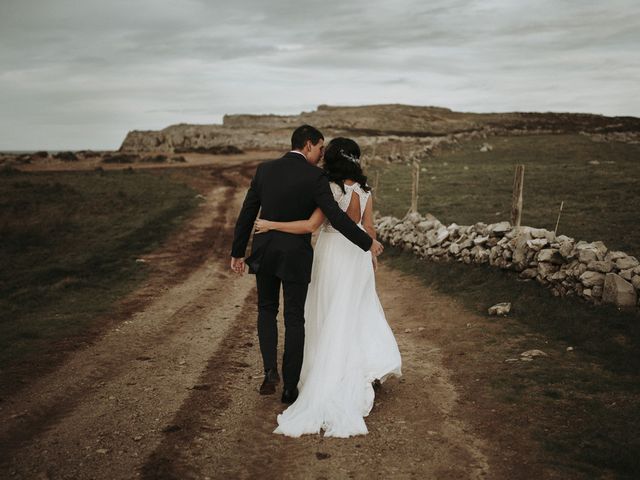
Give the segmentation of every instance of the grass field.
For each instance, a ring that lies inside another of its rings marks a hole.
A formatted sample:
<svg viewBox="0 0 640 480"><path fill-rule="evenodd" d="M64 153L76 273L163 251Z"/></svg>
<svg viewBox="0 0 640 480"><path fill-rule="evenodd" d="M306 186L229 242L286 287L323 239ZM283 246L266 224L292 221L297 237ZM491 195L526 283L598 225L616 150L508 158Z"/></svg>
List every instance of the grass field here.
<svg viewBox="0 0 640 480"><path fill-rule="evenodd" d="M480 394L501 402L504 411L521 418L523 411L534 420L534 433L549 455L546 460L580 471L587 477L596 476L604 468L615 472L621 478L638 478L640 466L640 319L637 313L620 312L612 306L594 306L576 298L557 298L536 282L518 282L517 274L483 265L429 262L389 247L382 258L393 266L418 277L427 285L460 300L470 310L485 316L488 307L498 302L511 301L514 307L508 318L498 318L499 332L487 339L480 336L459 347L472 355L489 380L482 386ZM580 135L490 138L493 152L479 152L480 142L464 143L460 149L443 152L425 164L421 177L419 211L432 213L444 223L472 224L478 221L490 223L509 219L514 165L525 164L523 224L553 230L560 202L565 201L558 233L589 241L603 240L610 248L640 255L640 229L637 224L640 207L640 145L594 143ZM370 179L379 171L377 207L382 213L403 217L410 203L411 170L407 165L383 165L369 169ZM516 343L522 351L531 348L531 338L539 337L550 341L544 349L557 360L531 363L518 368L506 368L501 360L511 354L505 346ZM566 345L574 346L575 358L562 356Z"/></svg>
<svg viewBox="0 0 640 480"><path fill-rule="evenodd" d="M632 313L621 313L611 306L594 307L576 298L560 298L551 296L547 290L536 283L518 281L516 273L496 269L486 265L469 265L455 262L438 263L419 260L413 254L387 247L382 260L407 273L417 276L427 285L459 300L470 310L486 316L486 309L497 302L513 301L513 311L507 318L490 318L500 326L489 333L480 331L457 344L455 350L463 350L477 371L486 381L478 385L478 395L499 403L505 418L532 423L534 435L548 453L545 462L553 462L572 470L579 470L588 478L599 478L600 469L610 469L624 478L637 478L640 473L640 334L640 319ZM519 362L515 365L505 364L503 359L532 348L542 348L550 357L542 361ZM575 353L567 356L565 346L573 346Z"/></svg>
<svg viewBox="0 0 640 480"><path fill-rule="evenodd" d="M522 224L554 230L560 204L564 202L558 233L589 241L602 240L609 248L640 256L640 229L637 222L640 217L640 145L617 143L597 143L582 135L545 135L532 136L495 137L485 140L494 147L491 152L480 152L479 148L486 141L474 141L461 144L460 149L443 151L433 158L423 162L419 190L419 212L432 214L445 224L455 222L461 225L470 225L479 221L490 223L510 219L511 197L515 164L525 164ZM372 184L379 171L379 187L377 193L377 208L383 213L401 217L405 215L410 204L411 168L405 164L373 165L368 172ZM588 164L595 160L600 164Z"/></svg>
<svg viewBox="0 0 640 480"><path fill-rule="evenodd" d="M82 332L103 314L109 311L114 301L127 293L146 276L146 266L135 261L137 255L155 249L173 228L180 223L197 203L196 192L185 185L172 182L165 176L148 174L139 171L32 173L3 170L0 176L0 364L5 366L35 352L48 341Z"/></svg>

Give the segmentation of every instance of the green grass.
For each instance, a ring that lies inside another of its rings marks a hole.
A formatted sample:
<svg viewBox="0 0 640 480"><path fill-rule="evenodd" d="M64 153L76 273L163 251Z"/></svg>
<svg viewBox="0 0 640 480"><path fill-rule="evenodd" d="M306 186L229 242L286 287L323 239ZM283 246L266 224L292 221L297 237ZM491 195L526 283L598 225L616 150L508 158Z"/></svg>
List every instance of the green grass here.
<svg viewBox="0 0 640 480"><path fill-rule="evenodd" d="M167 176L129 170L109 172L29 173L7 170L0 177L0 365L6 366L43 347L47 341L81 333L103 314L110 311L115 300L125 295L147 275L144 264L134 262L136 257L157 247L171 230L176 227L197 204L196 192L186 185L170 181Z"/></svg>
<svg viewBox="0 0 640 480"><path fill-rule="evenodd" d="M581 472L588 478L599 478L603 471L615 472L617 478L637 478L640 473L640 337L640 323L636 314L620 312L610 306L595 307L576 298L557 298L535 282L519 282L515 273L503 271L484 265L468 265L456 262L428 262L395 248L386 248L384 258L394 267L419 278L425 285L458 299L467 309L487 318L467 334L454 328L456 350L464 350L469 367L469 371L454 371L460 383L478 389L469 393L476 401L484 397L493 408L499 408L501 421L526 425L545 452L543 461L564 470ZM547 359L506 365L502 360L539 345L551 356ZM513 301L512 313L506 318L488 317L487 307L501 301ZM568 344L576 349L570 355L564 350ZM474 376L486 379L483 383L472 382Z"/></svg>
<svg viewBox="0 0 640 480"><path fill-rule="evenodd" d="M467 309L487 318L486 323L471 335L456 333L457 350L464 350L472 372L455 371L462 383L476 385L473 395L501 405L501 418L526 425L545 452L544 462L569 472L595 478L608 471L618 478L640 478L640 318L636 312L621 312L611 305L594 306L574 297L557 298L536 282L520 282L516 273L484 265L425 261L394 248L387 248L384 257L392 266L420 278L424 284L460 301ZM511 193L515 164L525 164L522 224L554 230L560 202L564 205L558 233L589 241L603 240L609 248L640 256L640 230L637 225L640 208L640 146L617 143L596 143L581 135L499 137L464 143L423 162L420 183L419 212L433 214L444 223L473 224L479 221L491 223L510 219ZM384 215L405 216L410 202L411 168L405 164L373 165L367 173L372 180L380 174L375 207ZM547 360L504 364L501 360L530 348L537 344L553 356ZM487 317L487 307L502 301L512 301L512 313L506 318ZM478 151L485 140L494 147L492 153ZM475 375L487 379L482 383L472 382ZM571 355L564 351L567 345L576 348ZM597 165L587 163L598 159Z"/></svg>
<svg viewBox="0 0 640 480"><path fill-rule="evenodd" d="M479 221L490 223L510 219L511 197L515 164L525 164L522 224L554 230L560 204L564 202L558 233L589 241L602 240L609 248L640 256L640 228L636 228L640 208L640 145L617 143L596 143L581 135L543 135L534 136L493 137L483 141L464 142L458 149L442 151L432 159L423 161L422 167L427 170L420 173L419 212L433 214L442 222L469 225ZM376 195L377 208L383 213L403 217L410 203L411 168L405 164L373 165L368 172L371 182L379 171L379 183ZM483 153L478 149L485 141L493 145L493 151ZM599 165L587 164L592 160L600 161Z"/></svg>

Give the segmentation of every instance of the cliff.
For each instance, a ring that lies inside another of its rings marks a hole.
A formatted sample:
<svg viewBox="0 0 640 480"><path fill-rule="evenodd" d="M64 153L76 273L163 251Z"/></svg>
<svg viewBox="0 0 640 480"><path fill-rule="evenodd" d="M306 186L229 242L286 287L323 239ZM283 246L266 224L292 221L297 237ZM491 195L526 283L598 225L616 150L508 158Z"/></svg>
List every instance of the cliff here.
<svg viewBox="0 0 640 480"><path fill-rule="evenodd" d="M132 131L128 133L119 150L130 152L170 152L232 145L242 149L288 149L292 129L305 123L317 126L328 138L340 135L353 137L365 146L378 145L385 147L392 140L400 145L401 150L417 151L432 148L442 142L455 142L458 138L504 134L568 133L585 133L606 140L610 138L625 141L638 141L640 137L640 119L633 117L609 117L592 114L520 112L502 113L477 113L457 112L441 107L390 104L350 107L320 105L316 110L295 115L225 115L222 124L201 125L179 124L170 126L158 131Z"/></svg>

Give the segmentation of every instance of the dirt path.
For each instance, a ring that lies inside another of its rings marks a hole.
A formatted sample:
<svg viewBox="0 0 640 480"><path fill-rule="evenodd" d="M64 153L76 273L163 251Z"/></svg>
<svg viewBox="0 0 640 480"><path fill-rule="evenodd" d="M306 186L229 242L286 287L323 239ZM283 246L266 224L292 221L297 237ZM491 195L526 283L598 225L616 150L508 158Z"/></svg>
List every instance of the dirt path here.
<svg viewBox="0 0 640 480"><path fill-rule="evenodd" d="M363 478L435 478L439 479L488 478L490 470L485 452L490 446L471 432L470 427L455 414L456 390L440 360L439 348L418 331L427 321L427 316L415 314L441 305L448 299L424 295L416 305L415 291L421 287L412 279L384 266L378 273L378 287L389 321L397 335L404 362L402 379L388 381L377 395L374 408L367 419L370 435L341 439L325 439L318 435L293 439L272 434L277 414L284 409L277 396L260 397L256 389L262 379L259 352L254 344L255 331L253 327L255 308L251 301L246 305L240 323L222 343L222 349L212 359L202 381L212 387L209 391L196 393L181 409L173 420L182 429L169 435L143 468L145 478ZM451 315L460 311L450 310Z"/></svg>
<svg viewBox="0 0 640 480"><path fill-rule="evenodd" d="M415 280L383 265L377 275L379 295L403 355L403 379L385 382L367 419L370 435L345 439L325 439L318 435L292 439L272 434L277 414L283 409L278 396L258 396L257 389L262 379L255 327L255 292L253 276L233 277L227 270L227 253L232 228L251 168L223 165L206 176L192 179L207 197L198 214L159 251L144 257L155 270L148 283L123 301L123 314L97 340L72 354L65 363L0 403L0 477L5 478L326 478L509 478L499 461L499 448L474 430L458 408L459 390L443 362L444 336L438 336L442 325L454 318L456 325L479 320L449 299L424 287Z"/></svg>

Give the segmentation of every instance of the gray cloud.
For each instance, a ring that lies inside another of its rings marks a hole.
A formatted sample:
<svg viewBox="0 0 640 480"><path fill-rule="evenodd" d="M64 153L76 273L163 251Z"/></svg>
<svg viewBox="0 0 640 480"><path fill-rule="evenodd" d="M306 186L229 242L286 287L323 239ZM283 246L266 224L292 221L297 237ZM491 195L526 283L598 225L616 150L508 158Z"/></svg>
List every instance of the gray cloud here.
<svg viewBox="0 0 640 480"><path fill-rule="evenodd" d="M640 115L640 103L635 92L640 70L640 55L636 52L640 39L640 4L631 0L615 0L604 2L569 0L465 0L327 1L304 4L298 0L237 0L233 2L186 0L159 3L152 0L98 2L94 0L2 0L0 10L0 148L116 148L128 130L160 128L175 122L218 123L225 113L298 113L323 103L345 105L389 102L444 106L463 111L575 111L622 115Z"/></svg>

